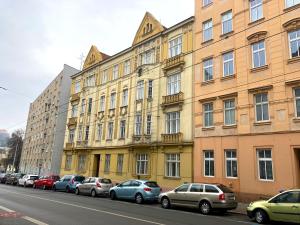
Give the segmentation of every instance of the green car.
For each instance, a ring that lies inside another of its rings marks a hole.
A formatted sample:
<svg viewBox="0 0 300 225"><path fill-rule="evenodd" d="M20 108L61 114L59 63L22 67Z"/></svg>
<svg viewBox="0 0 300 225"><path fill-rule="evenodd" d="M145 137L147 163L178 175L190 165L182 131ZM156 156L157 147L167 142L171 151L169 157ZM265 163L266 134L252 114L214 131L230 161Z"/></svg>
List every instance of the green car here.
<svg viewBox="0 0 300 225"><path fill-rule="evenodd" d="M254 218L257 223L262 224L266 223L270 221L290 222L300 224L300 189L295 189L293 190L289 190L281 193L267 200L251 202L247 208L247 215L252 219Z"/></svg>

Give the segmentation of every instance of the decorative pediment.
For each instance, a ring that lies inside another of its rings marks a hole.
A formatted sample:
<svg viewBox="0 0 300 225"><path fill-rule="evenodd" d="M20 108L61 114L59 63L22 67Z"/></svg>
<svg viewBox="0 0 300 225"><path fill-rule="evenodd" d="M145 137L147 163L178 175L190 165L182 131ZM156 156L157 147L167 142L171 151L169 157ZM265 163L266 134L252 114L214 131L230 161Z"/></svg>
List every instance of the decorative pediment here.
<svg viewBox="0 0 300 225"><path fill-rule="evenodd" d="M108 58L109 56L99 51L96 46L92 45L88 54L85 60L83 67L83 69L85 69L91 66Z"/></svg>
<svg viewBox="0 0 300 225"><path fill-rule="evenodd" d="M295 30L300 28L300 17L296 18L295 18L283 24L283 27L288 31L290 31Z"/></svg>
<svg viewBox="0 0 300 225"><path fill-rule="evenodd" d="M165 30L165 29L158 20L155 19L153 15L148 12L147 11L137 31L132 45L134 45L144 40L161 32Z"/></svg>
<svg viewBox="0 0 300 225"><path fill-rule="evenodd" d="M253 43L258 42L265 39L267 34L267 31L258 31L260 32L255 32L257 33L252 34L249 36L247 38L250 43Z"/></svg>

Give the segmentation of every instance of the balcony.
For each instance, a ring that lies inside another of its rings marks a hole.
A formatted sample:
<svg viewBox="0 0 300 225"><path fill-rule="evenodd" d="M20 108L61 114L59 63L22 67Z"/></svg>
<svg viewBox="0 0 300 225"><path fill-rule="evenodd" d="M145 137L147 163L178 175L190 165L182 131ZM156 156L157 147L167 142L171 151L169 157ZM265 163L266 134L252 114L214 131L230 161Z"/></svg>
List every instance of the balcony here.
<svg viewBox="0 0 300 225"><path fill-rule="evenodd" d="M76 126L77 124L77 117L71 117L73 118L69 118L68 125L67 123L68 127L72 126Z"/></svg>
<svg viewBox="0 0 300 225"><path fill-rule="evenodd" d="M177 104L181 106L182 106L182 105L184 101L184 94L183 92L179 92L179 93L172 95L163 96L162 104L160 105L164 108L163 109L167 107L168 106L172 105Z"/></svg>
<svg viewBox="0 0 300 225"><path fill-rule="evenodd" d="M66 147L65 148L66 150L70 150L73 149L74 145L74 143L66 143Z"/></svg>
<svg viewBox="0 0 300 225"><path fill-rule="evenodd" d="M182 143L183 139L183 134L179 132L180 133L168 134L161 134L161 139L162 143L167 143L171 144Z"/></svg>
<svg viewBox="0 0 300 225"><path fill-rule="evenodd" d="M71 100L69 101L73 102L81 100L80 99L80 93L76 93L76 94L71 95Z"/></svg>
<svg viewBox="0 0 300 225"><path fill-rule="evenodd" d="M163 68L164 72L168 72L167 71L176 67L181 67L181 70L183 70L183 67L185 63L184 59L184 55L182 54L175 56L171 58L166 59L164 62Z"/></svg>

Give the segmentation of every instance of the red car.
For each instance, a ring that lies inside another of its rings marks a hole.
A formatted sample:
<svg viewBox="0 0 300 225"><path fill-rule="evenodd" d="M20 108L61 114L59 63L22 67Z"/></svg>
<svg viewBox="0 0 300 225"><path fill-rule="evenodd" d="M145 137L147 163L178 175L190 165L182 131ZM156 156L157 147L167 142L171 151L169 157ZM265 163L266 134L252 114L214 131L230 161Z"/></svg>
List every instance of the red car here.
<svg viewBox="0 0 300 225"><path fill-rule="evenodd" d="M52 189L54 182L55 182L61 178L57 175L50 175L48 176L43 176L39 178L40 179L34 181L33 188L43 188L44 190L48 189Z"/></svg>

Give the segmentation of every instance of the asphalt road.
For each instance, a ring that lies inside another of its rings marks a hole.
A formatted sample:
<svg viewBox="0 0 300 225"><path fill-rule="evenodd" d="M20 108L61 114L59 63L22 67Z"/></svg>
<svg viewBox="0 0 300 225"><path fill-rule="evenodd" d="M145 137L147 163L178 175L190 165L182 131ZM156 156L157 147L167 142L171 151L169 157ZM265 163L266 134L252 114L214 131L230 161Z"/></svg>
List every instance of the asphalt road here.
<svg viewBox="0 0 300 225"><path fill-rule="evenodd" d="M132 202L120 201L113 201L108 198L94 198L87 196L79 196L62 192L45 191L28 188L18 187L0 184L0 225L25 225L29 224L48 225L97 225L168 225L231 225L256 224L243 215L228 213L224 215L215 214L207 216L202 215L195 210L169 209L163 209L157 204L146 203L142 205L138 205Z"/></svg>

